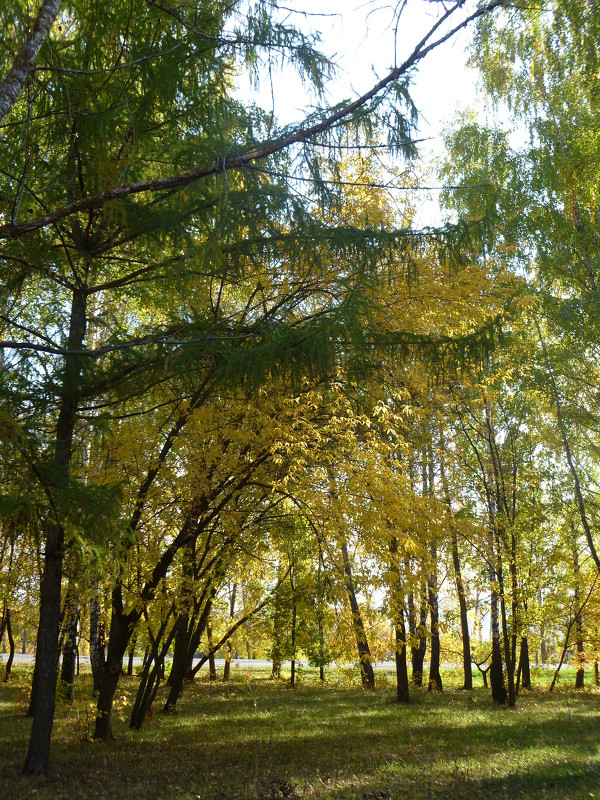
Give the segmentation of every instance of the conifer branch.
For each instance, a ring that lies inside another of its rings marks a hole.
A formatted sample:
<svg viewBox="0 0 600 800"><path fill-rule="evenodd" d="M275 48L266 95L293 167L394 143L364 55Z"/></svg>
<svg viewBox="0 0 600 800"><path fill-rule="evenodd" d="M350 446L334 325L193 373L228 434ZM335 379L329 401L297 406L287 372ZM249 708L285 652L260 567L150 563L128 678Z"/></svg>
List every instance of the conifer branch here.
<svg viewBox="0 0 600 800"><path fill-rule="evenodd" d="M180 174L127 184L77 200L42 216L19 224L8 224L0 227L0 239L18 238L28 233L47 227L75 214L102 206L109 202L141 194L161 192L181 188L200 180L249 165L324 133L362 109L421 61L427 54L442 44L479 17L507 4L507 0L493 0L471 14L438 38L430 41L440 26L465 4L466 0L458 0L438 21L417 45L407 59L355 100L328 114L316 122L306 121L289 133L273 140L268 141L245 153L217 158L211 163Z"/></svg>

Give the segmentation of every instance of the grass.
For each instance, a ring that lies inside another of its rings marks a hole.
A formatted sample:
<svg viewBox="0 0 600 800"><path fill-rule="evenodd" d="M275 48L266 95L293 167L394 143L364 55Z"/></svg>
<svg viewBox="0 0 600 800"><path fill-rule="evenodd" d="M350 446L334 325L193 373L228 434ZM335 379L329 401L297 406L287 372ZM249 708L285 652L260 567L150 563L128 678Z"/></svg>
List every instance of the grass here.
<svg viewBox="0 0 600 800"><path fill-rule="evenodd" d="M25 718L30 671L18 666L11 682L0 685L0 793L1 797L142 799L176 800L254 798L262 800L367 800L445 798L600 798L600 695L595 689L575 693L570 675L565 675L552 696L542 684L520 696L517 709L495 708L486 689L460 692L452 684L453 675L444 675L446 689L443 695L413 690L413 701L408 707L395 705L392 680L374 693L365 693L343 672L334 675L321 687L312 672L303 669L301 684L294 690L259 673L236 675L229 684L201 682L187 688L175 717L159 714L160 702L142 732L128 730L129 705L136 688L136 680L123 678L115 721L116 740L108 745L90 742L94 708L87 675L81 675L76 703L58 705L54 734L51 772L47 778L27 779L20 774L31 722Z"/></svg>

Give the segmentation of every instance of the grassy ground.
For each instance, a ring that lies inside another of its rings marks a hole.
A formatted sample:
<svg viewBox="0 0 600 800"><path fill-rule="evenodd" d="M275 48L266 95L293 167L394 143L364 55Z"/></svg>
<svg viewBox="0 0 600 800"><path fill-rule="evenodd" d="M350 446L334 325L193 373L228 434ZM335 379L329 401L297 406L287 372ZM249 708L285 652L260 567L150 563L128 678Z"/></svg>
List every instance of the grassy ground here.
<svg viewBox="0 0 600 800"><path fill-rule="evenodd" d="M594 690L575 693L566 674L552 696L542 685L520 696L516 710L493 707L488 692L481 687L467 693L452 687L452 675L445 676L447 688L442 696L415 690L410 707L395 705L392 681L371 694L350 683L350 674L339 672L322 687L306 669L295 691L260 674L235 675L229 684L201 682L187 688L176 717L159 714L160 701L142 732L128 731L128 705L136 688L135 679L123 679L115 722L116 740L109 745L91 743L89 736L93 720L93 699L88 689L89 676L81 676L76 703L57 707L51 774L45 779L25 779L20 774L31 722L25 718L30 672L19 666L11 682L0 685L0 798L124 798L190 800L196 798L282 800L368 800L438 798L600 798L600 694Z"/></svg>

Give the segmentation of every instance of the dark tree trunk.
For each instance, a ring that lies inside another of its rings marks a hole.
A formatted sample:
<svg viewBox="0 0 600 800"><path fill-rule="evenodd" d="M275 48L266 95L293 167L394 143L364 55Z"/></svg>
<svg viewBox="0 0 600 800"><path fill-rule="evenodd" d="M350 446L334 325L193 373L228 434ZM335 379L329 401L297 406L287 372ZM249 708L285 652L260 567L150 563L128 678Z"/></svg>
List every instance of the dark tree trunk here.
<svg viewBox="0 0 600 800"><path fill-rule="evenodd" d="M5 629L9 646L9 654L5 670L4 682L8 681L10 677L15 653L15 646L12 629L10 609L6 607L3 623L3 628ZM3 629L0 639L4 632Z"/></svg>
<svg viewBox="0 0 600 800"><path fill-rule="evenodd" d="M33 722L28 750L23 770L25 774L31 775L45 773L48 768L55 706L59 651L58 644L61 609L61 590L63 567L64 532L58 507L49 508L44 528L45 540L45 551L40 590L40 611L32 694L34 698ZM72 454L72 443L80 392L81 356L67 355L65 361L53 460L54 474L53 478L59 488L64 487L68 483ZM80 351L85 337L87 288L85 284L73 291L67 347L70 352Z"/></svg>
<svg viewBox="0 0 600 800"><path fill-rule="evenodd" d="M458 546L458 539L454 523L450 493L447 481L445 467L445 445L442 431L440 435L441 442L440 474L446 505L450 516L452 557L457 595L459 604L462 642L464 683L462 689L471 690L473 686L471 652L466 595L462 574Z"/></svg>
<svg viewBox="0 0 600 800"><path fill-rule="evenodd" d="M356 597L354 586L350 561L346 542L344 539L341 547L342 551L344 570L344 581L346 590L350 604L356 640L363 688L371 690L375 689L375 681L371 653L366 632Z"/></svg>
<svg viewBox="0 0 600 800"><path fill-rule="evenodd" d="M131 643L128 655L127 671L126 672L127 676L133 676L133 666L135 654L135 650L137 641L137 637L134 637L131 642Z"/></svg>
<svg viewBox="0 0 600 800"><path fill-rule="evenodd" d="M102 680L102 676L104 667L104 643L102 639L101 632L99 606L98 585L96 581L92 585L92 590L89 607L89 626L90 660L94 693L99 692Z"/></svg>
<svg viewBox="0 0 600 800"><path fill-rule="evenodd" d="M398 543L396 535L391 537L390 544L392 582L390 588L392 618L394 618L396 679L397 691L396 696L397 702L409 703L409 688L407 662L407 651L406 632L404 614L404 599L398 559Z"/></svg>
<svg viewBox="0 0 600 800"><path fill-rule="evenodd" d="M437 579L435 565L437 557L437 548L434 546L432 553L434 561L434 570L428 582L431 630L430 665L428 687L428 691L443 691L443 686L440 671L440 659L441 653L439 631L439 611L438 602Z"/></svg>
<svg viewBox="0 0 600 800"><path fill-rule="evenodd" d="M65 614L65 619L63 624L65 637L62 652L62 664L60 676L60 684L62 697L69 702L72 702L74 698L74 685L76 668L78 641L78 634L80 611L79 603L72 599L67 602L67 606Z"/></svg>
<svg viewBox="0 0 600 800"><path fill-rule="evenodd" d="M149 715L152 703L156 695L164 670L164 662L172 641L176 634L176 625L172 626L170 633L159 652L160 644L164 636L173 609L173 605L161 624L158 634L154 640L151 652L144 667L130 719L130 728L140 730L144 721Z"/></svg>
<svg viewBox="0 0 600 800"><path fill-rule="evenodd" d="M273 639L271 655L272 663L272 678L279 679L281 675L282 657L282 611L281 607L282 603L280 590L278 588L275 593L274 603L273 626Z"/></svg>
<svg viewBox="0 0 600 800"><path fill-rule="evenodd" d="M491 596L491 625L492 647L492 656L490 670L490 681L492 692L492 698L495 703L504 704L508 703L508 697L505 686L504 681L498 617L498 599L496 589L492 585Z"/></svg>
<svg viewBox="0 0 600 800"><path fill-rule="evenodd" d="M574 576L575 580L574 606L577 615L575 623L576 643L576 658L577 668L575 684L575 688L579 690L584 688L584 647L583 624L580 594L580 587L579 583L580 577L579 557L578 556L577 545L573 543Z"/></svg>
<svg viewBox="0 0 600 800"><path fill-rule="evenodd" d="M226 644L226 653L223 674L223 681L225 682L229 680L230 676L231 663L233 650L233 644L230 638ZM231 592L230 599L229 616L232 621L235 616L235 608L237 585L234 580Z"/></svg>
<svg viewBox="0 0 600 800"><path fill-rule="evenodd" d="M530 661L529 657L528 640L527 636L523 636L521 640L519 663L519 667L518 667L520 678L520 682L523 689L531 689Z"/></svg>
<svg viewBox="0 0 600 800"><path fill-rule="evenodd" d="M468 613L464 585L462 577L458 546L456 531L452 531L452 554L455 577L455 581L460 611L464 679L463 690L471 690L473 686L470 637L468 619Z"/></svg>
<svg viewBox="0 0 600 800"><path fill-rule="evenodd" d="M208 649L209 671L209 681L216 681L217 677L215 661L214 642L213 643L212 627L209 621L206 626Z"/></svg>
<svg viewBox="0 0 600 800"><path fill-rule="evenodd" d="M123 610L120 587L116 587L113 592L111 621L107 657L104 667L101 686L98 698L96 723L93 739L103 741L109 741L113 738L111 718L114 695L122 672L123 660L132 632L133 625L137 622L138 617L134 615L126 615Z"/></svg>
<svg viewBox="0 0 600 800"><path fill-rule="evenodd" d="M33 775L47 772L50 753L50 743L54 717L59 653L58 637L60 624L62 568L64 535L61 527L49 521L46 533L46 544L43 575L40 590L40 618L36 649L36 658L32 688L33 724L24 770L25 774Z"/></svg>
<svg viewBox="0 0 600 800"><path fill-rule="evenodd" d="M415 686L422 687L423 677L423 668L427 645L426 627L427 617L427 606L425 594L425 590L423 590L419 614L419 619L417 624L415 613L414 598L412 591L409 597L409 626L412 640L417 643L412 645L411 652L412 679Z"/></svg>
<svg viewBox="0 0 600 800"><path fill-rule="evenodd" d="M292 688L295 687L296 675L296 661L295 657L296 653L296 636L297 614L297 606L294 601L292 609L291 641L291 663L290 684Z"/></svg>

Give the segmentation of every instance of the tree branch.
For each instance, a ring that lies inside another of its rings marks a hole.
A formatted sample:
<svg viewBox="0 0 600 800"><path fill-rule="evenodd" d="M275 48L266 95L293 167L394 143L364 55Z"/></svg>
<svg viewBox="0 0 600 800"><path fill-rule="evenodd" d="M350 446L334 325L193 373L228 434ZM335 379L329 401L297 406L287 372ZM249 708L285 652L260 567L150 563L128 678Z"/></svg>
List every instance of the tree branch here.
<svg viewBox="0 0 600 800"><path fill-rule="evenodd" d="M0 85L0 121L5 117L14 104L29 74L34 67L37 56L42 46L48 37L50 29L57 15L62 0L44 0L39 10L33 30L21 48L14 61L11 69Z"/></svg>
<svg viewBox="0 0 600 800"><path fill-rule="evenodd" d="M507 4L507 0L492 0L465 18L445 34L428 44L433 35L450 16L465 5L466 0L458 0L416 46L408 58L379 81L368 91L355 100L328 114L317 122L306 121L291 132L276 139L268 141L248 152L232 156L218 157L211 163L177 175L126 184L70 203L43 216L18 224L0 226L0 239L18 238L30 232L41 229L72 215L94 208L102 207L106 203L145 193L153 193L182 188L205 178L225 173L229 170L237 169L261 160L327 131L362 108L421 61L428 53L445 42L466 26L483 15Z"/></svg>

